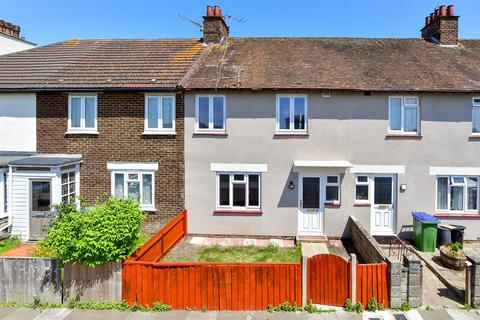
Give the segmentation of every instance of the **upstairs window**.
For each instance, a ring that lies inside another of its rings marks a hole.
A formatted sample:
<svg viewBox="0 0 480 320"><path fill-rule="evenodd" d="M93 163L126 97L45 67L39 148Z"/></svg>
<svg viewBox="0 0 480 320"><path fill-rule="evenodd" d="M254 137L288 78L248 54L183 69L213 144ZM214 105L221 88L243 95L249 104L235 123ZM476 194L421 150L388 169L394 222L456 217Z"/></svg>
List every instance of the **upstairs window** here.
<svg viewBox="0 0 480 320"><path fill-rule="evenodd" d="M473 98L472 117L472 133L480 135L480 97L478 98Z"/></svg>
<svg viewBox="0 0 480 320"><path fill-rule="evenodd" d="M399 97L395 96L389 98L389 132L392 133L419 134L419 126L420 122L419 117L419 97Z"/></svg>
<svg viewBox="0 0 480 320"><path fill-rule="evenodd" d="M171 95L145 95L145 129L144 134L175 134L175 96Z"/></svg>
<svg viewBox="0 0 480 320"><path fill-rule="evenodd" d="M218 201L217 206L218 209L260 209L260 192L261 178L260 173L217 173L217 197Z"/></svg>
<svg viewBox="0 0 480 320"><path fill-rule="evenodd" d="M307 111L307 96L291 95L278 95L277 98L277 133L307 133L307 124L308 120Z"/></svg>
<svg viewBox="0 0 480 320"><path fill-rule="evenodd" d="M441 177L437 177L437 211L457 211L461 212L468 211L478 211L478 205L479 177L461 176L443 176Z"/></svg>
<svg viewBox="0 0 480 320"><path fill-rule="evenodd" d="M97 130L97 99L96 95L69 95L68 114L68 129L69 133L81 133L94 134L98 133Z"/></svg>
<svg viewBox="0 0 480 320"><path fill-rule="evenodd" d="M225 97L218 95L199 95L196 99L196 132L211 132L213 133L218 132L220 133L225 132Z"/></svg>

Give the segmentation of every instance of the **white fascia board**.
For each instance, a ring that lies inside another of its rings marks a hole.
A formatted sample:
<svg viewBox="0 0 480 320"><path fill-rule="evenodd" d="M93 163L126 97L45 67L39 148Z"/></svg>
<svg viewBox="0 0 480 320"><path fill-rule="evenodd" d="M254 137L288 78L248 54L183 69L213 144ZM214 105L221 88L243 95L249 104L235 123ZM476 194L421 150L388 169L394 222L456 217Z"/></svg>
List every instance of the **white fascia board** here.
<svg viewBox="0 0 480 320"><path fill-rule="evenodd" d="M430 167L430 175L457 175L461 176L476 175L476 176L480 175L480 167Z"/></svg>
<svg viewBox="0 0 480 320"><path fill-rule="evenodd" d="M347 168L352 167L352 164L348 161L344 160L322 161L313 161L295 160L294 163L294 167L307 167L328 168Z"/></svg>
<svg viewBox="0 0 480 320"><path fill-rule="evenodd" d="M405 174L405 166L387 165L354 165L350 170L351 173L363 173L368 174L366 173L387 174Z"/></svg>
<svg viewBox="0 0 480 320"><path fill-rule="evenodd" d="M107 170L116 170L131 171L135 170L146 171L157 171L158 169L158 163L154 163L150 162L151 163L137 162L107 162Z"/></svg>
<svg viewBox="0 0 480 320"><path fill-rule="evenodd" d="M267 164L249 164L227 163L211 163L211 171L216 172L242 172L263 173L268 172L268 168Z"/></svg>

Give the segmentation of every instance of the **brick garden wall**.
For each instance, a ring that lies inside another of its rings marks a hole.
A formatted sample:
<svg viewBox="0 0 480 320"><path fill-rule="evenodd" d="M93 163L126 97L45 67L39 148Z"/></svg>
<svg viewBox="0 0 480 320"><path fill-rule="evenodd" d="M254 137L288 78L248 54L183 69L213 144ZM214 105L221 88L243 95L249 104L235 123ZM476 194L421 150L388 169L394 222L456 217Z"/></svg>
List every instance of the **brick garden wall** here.
<svg viewBox="0 0 480 320"><path fill-rule="evenodd" d="M81 169L81 187L80 194L90 205L98 198L111 194L111 177L107 167L107 161L142 162L158 162L159 168L155 175L155 200L157 212L149 215L145 226L148 231L155 232L184 208L184 99L182 94L176 94L176 129L177 135L168 135L148 136L142 135L144 128L144 94L135 92L118 92L114 93L98 93L98 135L66 135L68 124L68 93L37 93L37 150L41 153L59 153L82 154L83 162Z"/></svg>

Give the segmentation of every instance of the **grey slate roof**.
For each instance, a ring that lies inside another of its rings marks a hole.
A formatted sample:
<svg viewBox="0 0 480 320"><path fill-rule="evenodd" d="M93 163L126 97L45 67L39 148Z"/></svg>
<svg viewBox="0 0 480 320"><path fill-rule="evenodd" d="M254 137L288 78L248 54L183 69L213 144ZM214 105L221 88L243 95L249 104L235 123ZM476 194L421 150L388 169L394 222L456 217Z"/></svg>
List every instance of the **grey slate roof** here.
<svg viewBox="0 0 480 320"><path fill-rule="evenodd" d="M20 166L43 167L58 167L80 162L82 158L78 156L50 156L46 155L44 156L37 156L25 157L20 159L14 160L9 162L9 165L14 166Z"/></svg>

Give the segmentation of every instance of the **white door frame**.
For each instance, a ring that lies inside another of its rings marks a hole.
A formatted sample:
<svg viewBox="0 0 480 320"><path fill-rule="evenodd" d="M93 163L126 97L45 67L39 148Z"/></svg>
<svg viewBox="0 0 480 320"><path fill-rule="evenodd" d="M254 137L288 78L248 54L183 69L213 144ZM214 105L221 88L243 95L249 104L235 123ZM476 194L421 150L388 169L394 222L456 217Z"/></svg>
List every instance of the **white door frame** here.
<svg viewBox="0 0 480 320"><path fill-rule="evenodd" d="M387 235L387 236L395 234L397 219L397 178L396 174L370 174L369 176L371 187L370 186L371 194L371 202L370 225L370 233L373 235L379 235L377 236ZM391 211L392 209L391 218L391 224L390 222L391 230L389 231L378 231L374 230L375 212L375 177L392 177L392 200Z"/></svg>
<svg viewBox="0 0 480 320"><path fill-rule="evenodd" d="M325 210L324 206L325 200L325 191L326 175L322 173L298 173L298 199L297 210L298 214L297 231L298 236L323 236L325 233L324 227L325 225ZM320 228L316 231L312 231L306 230L303 227L304 210L303 209L303 178L319 178L319 194L320 198L318 211L320 216L319 217Z"/></svg>

